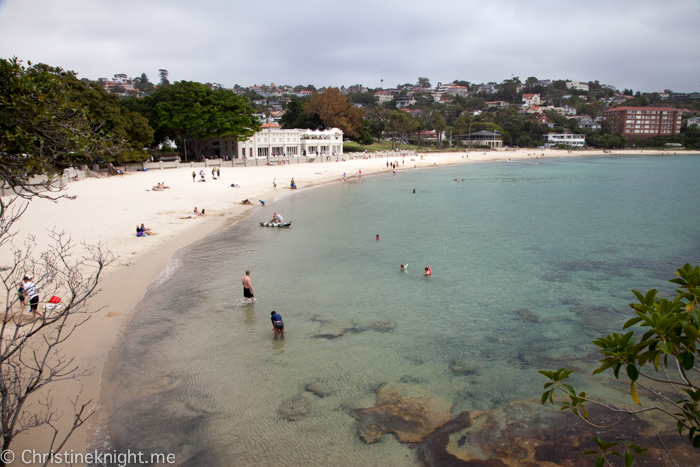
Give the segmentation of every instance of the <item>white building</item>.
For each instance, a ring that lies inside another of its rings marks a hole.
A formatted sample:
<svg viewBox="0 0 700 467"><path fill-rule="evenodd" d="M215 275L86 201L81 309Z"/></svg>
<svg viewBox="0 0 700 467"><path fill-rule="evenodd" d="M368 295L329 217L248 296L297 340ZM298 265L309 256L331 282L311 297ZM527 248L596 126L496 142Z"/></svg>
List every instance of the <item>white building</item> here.
<svg viewBox="0 0 700 467"><path fill-rule="evenodd" d="M697 117L692 117L687 119L687 126L689 127L694 125L695 126L700 126L700 117L696 116Z"/></svg>
<svg viewBox="0 0 700 467"><path fill-rule="evenodd" d="M410 96L406 97L400 97L396 99L396 104L398 108L404 108L417 103L416 99Z"/></svg>
<svg viewBox="0 0 700 467"><path fill-rule="evenodd" d="M585 144L585 135L566 133L561 134L555 133L549 133L544 135L545 147L551 147L560 144L571 147L583 147Z"/></svg>
<svg viewBox="0 0 700 467"><path fill-rule="evenodd" d="M589 85L586 83L578 81L567 81L565 86L569 89L575 89L575 90L588 92L589 90Z"/></svg>
<svg viewBox="0 0 700 467"><path fill-rule="evenodd" d="M538 93L524 93L522 96L523 101L525 106L531 107L529 106L537 105L537 106L541 105L541 101L540 94Z"/></svg>
<svg viewBox="0 0 700 467"><path fill-rule="evenodd" d="M262 130L254 134L249 140L235 142L225 138L213 140L211 146L218 146L222 151L218 156L227 156L237 158L262 158L284 156L292 157L343 154L343 133L340 129L334 128L321 131L304 129L282 129L275 123L268 123L262 126Z"/></svg>
<svg viewBox="0 0 700 467"><path fill-rule="evenodd" d="M378 91L374 93L374 102L380 104L391 101L393 99L393 95L391 92L387 91Z"/></svg>
<svg viewBox="0 0 700 467"><path fill-rule="evenodd" d="M453 85L448 87L447 88L445 92L446 92L454 96L467 96L469 93L468 88L464 86Z"/></svg>

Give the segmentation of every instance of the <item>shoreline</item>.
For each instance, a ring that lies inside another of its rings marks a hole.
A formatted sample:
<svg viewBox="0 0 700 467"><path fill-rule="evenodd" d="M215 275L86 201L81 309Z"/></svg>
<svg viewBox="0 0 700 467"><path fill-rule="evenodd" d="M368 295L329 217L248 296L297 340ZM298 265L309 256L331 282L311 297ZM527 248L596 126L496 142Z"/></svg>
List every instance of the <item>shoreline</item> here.
<svg viewBox="0 0 700 467"><path fill-rule="evenodd" d="M82 397L107 407L110 402L100 400L103 396L102 374L107 360L123 335L124 326L133 315L134 309L148 291L148 287L161 276L175 253L182 248L232 226L257 210L255 206L242 206L225 194L233 192L238 199L242 196L252 200L269 199L270 203L289 192L283 177L294 176L302 190L339 181L343 172L350 172L348 178L353 177L358 169L362 169L364 175L390 174L392 169L386 167L386 158L353 160L352 161L226 169L224 185L213 183L174 183L169 181L173 176L188 177L190 168L143 172L124 176L130 180L126 190L162 179L173 185L171 190L163 192L136 192L120 195L119 191L107 193L114 203L106 209L108 218L113 212L116 223L126 224L125 217L149 217L156 220L145 224L160 233L154 237L136 238L132 232L126 241L113 241L114 236L127 236L126 232L112 233L113 224L97 216L89 218L67 216L66 231L90 234L92 242L102 241L111 247L110 240L120 258L106 270L98 292L91 302L91 309L101 309L63 345L62 349L68 356L75 355L78 367L94 367L94 374L83 379ZM491 151L482 153L476 152L467 153L423 153L425 160L410 161L417 168L531 158L526 151ZM600 151L575 151L539 150L537 154L544 152L546 157L612 156L619 155L675 155L667 151L627 151L613 154ZM39 429L17 437L12 450L36 449L40 451L46 446L51 434L48 430ZM84 452L91 443L87 438L104 415L99 413L78 430L63 449ZM19 223L20 239L30 232L36 232L36 226L51 215L41 206L36 211L31 207ZM203 219L179 220L173 206L196 202L209 212ZM114 176L115 180L91 180L69 184L68 191L81 191L90 198L93 190L103 192L106 184L122 181ZM134 213L117 215L116 208L160 195L170 195L169 203L139 205ZM58 384L52 390L56 402L75 395L77 384ZM91 207L79 199L72 201L60 201L68 212L88 212ZM234 179L247 180L242 185L244 189L229 188L231 172ZM213 185L217 187L199 198L194 190L209 189ZM270 190L272 178L278 178L278 190ZM177 227L167 234L163 233L169 224ZM182 201L177 195L192 195L188 201ZM408 165L398 168L397 172L415 167ZM91 221L96 228L87 228L84 224ZM69 418L69 406L63 418Z"/></svg>

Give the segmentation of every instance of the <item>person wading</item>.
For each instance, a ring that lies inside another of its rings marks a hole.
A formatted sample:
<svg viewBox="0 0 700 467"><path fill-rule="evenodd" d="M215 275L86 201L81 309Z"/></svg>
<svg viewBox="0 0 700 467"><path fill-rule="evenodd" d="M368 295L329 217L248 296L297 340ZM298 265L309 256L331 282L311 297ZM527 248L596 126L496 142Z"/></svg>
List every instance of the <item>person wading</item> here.
<svg viewBox="0 0 700 467"><path fill-rule="evenodd" d="M250 271L247 269L244 278L243 277L242 282L244 289L244 302L247 302L247 299L250 298L252 303L255 303L255 299L252 287L250 276Z"/></svg>

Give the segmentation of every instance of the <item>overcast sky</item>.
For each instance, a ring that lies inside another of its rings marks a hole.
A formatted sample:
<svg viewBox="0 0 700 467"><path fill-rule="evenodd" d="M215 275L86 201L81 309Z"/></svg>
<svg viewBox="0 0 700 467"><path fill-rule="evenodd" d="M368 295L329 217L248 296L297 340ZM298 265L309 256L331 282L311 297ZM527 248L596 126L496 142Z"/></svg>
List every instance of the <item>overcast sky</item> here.
<svg viewBox="0 0 700 467"><path fill-rule="evenodd" d="M341 2L332 0L269 0L260 2L213 0L0 0L0 57L42 62L76 71L81 78L113 77L117 72L136 77L144 72L156 83L160 67L169 70L171 81L185 80L247 86L257 84L335 86L361 84L370 87L390 87L428 77L433 84L459 79L477 83L535 76L540 79L595 80L618 87L651 92L669 89L679 92L700 91L700 0L590 0L584 1L526 0L436 0L423 2L400 0L357 0Z"/></svg>

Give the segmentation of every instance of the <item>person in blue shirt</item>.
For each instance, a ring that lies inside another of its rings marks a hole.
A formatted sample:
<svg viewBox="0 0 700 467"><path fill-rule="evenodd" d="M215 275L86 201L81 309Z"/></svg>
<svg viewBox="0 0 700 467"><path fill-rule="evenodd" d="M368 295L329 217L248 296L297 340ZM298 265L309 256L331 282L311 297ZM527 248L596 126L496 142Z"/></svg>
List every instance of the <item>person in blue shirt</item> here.
<svg viewBox="0 0 700 467"><path fill-rule="evenodd" d="M278 336L278 332L284 338L284 324L281 315L274 311L271 311L271 319L273 326L274 336L275 338Z"/></svg>

